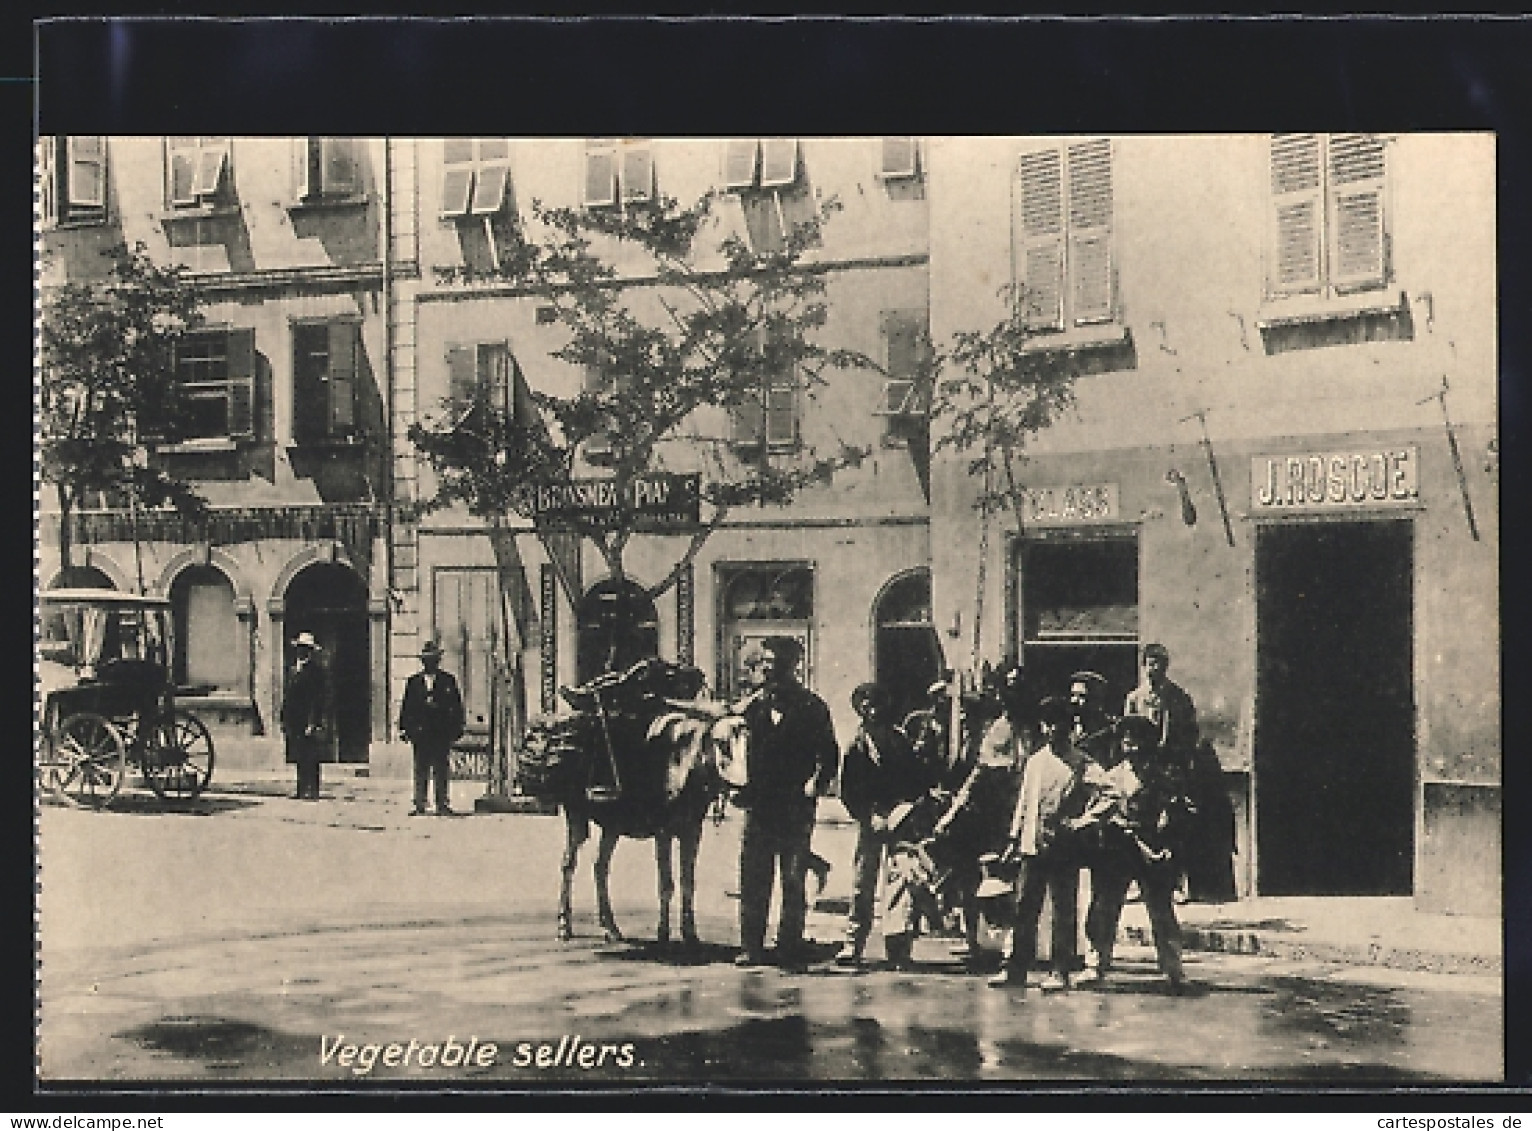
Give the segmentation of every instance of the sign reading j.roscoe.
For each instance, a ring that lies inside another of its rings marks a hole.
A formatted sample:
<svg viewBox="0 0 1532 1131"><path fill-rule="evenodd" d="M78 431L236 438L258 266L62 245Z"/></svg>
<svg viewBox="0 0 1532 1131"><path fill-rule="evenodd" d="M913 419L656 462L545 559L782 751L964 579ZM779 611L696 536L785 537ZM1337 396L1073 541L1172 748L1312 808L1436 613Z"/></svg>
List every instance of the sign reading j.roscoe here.
<svg viewBox="0 0 1532 1131"><path fill-rule="evenodd" d="M1395 506L1416 503L1419 497L1419 458L1416 446L1400 446L1367 451L1311 453L1255 457L1252 462L1252 508L1255 513L1297 509L1339 509L1363 506Z"/></svg>
<svg viewBox="0 0 1532 1131"><path fill-rule="evenodd" d="M1120 516L1119 489L1116 483L1024 488L1022 518L1024 525L1066 525L1080 523L1116 521Z"/></svg>
<svg viewBox="0 0 1532 1131"><path fill-rule="evenodd" d="M658 473L631 480L623 492L614 479L574 479L564 483L525 488L515 509L551 529L572 530L610 529L628 524L638 533L670 533L694 530L700 523L700 474Z"/></svg>

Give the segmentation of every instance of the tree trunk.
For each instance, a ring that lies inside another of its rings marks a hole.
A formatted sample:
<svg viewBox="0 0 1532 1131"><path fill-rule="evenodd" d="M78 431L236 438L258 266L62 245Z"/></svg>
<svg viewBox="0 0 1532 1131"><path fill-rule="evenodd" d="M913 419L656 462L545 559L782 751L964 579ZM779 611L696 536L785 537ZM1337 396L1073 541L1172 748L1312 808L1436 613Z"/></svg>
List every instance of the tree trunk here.
<svg viewBox="0 0 1532 1131"><path fill-rule="evenodd" d="M71 527L73 504L73 496L66 484L60 483L57 487L60 520L59 543L61 571L69 570L72 566L72 555L73 541Z"/></svg>

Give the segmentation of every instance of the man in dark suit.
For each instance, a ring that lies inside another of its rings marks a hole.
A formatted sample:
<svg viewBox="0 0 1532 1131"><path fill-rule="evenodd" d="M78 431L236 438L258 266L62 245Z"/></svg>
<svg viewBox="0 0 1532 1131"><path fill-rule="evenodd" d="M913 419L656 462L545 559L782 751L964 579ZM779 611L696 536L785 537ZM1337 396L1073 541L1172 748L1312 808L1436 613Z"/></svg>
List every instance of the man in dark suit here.
<svg viewBox="0 0 1532 1131"><path fill-rule="evenodd" d="M449 800L450 746L465 730L465 712L457 682L451 674L441 669L442 650L434 640L427 640L420 652L422 669L406 681L399 721L399 733L413 745L414 773L413 816L425 815L430 782L434 778L437 815L452 815Z"/></svg>
<svg viewBox="0 0 1532 1131"><path fill-rule="evenodd" d="M741 965L761 965L764 960L764 939L775 875L780 870L782 892L777 944L778 960L789 966L802 962L806 905L805 874L815 820L816 803L834 779L839 752L827 703L799 683L795 672L803 651L795 639L775 636L763 642L759 668L760 690L745 705L742 712L749 731L748 785L740 802L746 810L741 846L740 899Z"/></svg>
<svg viewBox="0 0 1532 1131"><path fill-rule="evenodd" d="M286 761L297 766L296 798L302 800L318 800L320 787L320 763L323 752L323 730L327 713L327 682L324 670L317 657L318 645L312 633L300 632L294 640L295 661L287 677L280 714L280 721L286 745Z"/></svg>

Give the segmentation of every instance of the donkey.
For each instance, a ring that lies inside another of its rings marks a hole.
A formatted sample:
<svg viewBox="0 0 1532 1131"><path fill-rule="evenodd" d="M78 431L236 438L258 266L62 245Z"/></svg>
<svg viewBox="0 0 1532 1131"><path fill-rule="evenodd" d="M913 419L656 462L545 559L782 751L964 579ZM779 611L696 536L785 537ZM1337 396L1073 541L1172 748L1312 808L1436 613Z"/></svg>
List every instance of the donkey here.
<svg viewBox="0 0 1532 1131"><path fill-rule="evenodd" d="M550 792L564 813L566 833L557 923L559 940L571 938L571 888L580 848L588 838L592 821L602 829L594 867L598 918L608 942L623 940L610 903L608 880L611 859L620 838L654 839L658 876L659 914L656 939L663 945L670 941L670 908L675 891L672 844L679 841L681 939L688 945L697 942L695 919L695 866L707 811L725 792L746 786L748 734L743 718L696 699L704 680L701 671L649 659L620 674L560 692L579 714L553 722L550 742L561 751L559 772L550 776Z"/></svg>

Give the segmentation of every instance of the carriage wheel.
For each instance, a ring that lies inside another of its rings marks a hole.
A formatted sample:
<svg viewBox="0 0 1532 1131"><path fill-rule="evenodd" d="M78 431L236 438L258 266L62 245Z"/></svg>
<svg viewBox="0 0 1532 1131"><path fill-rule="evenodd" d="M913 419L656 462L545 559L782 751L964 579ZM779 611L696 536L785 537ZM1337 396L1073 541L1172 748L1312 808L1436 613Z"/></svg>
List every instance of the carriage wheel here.
<svg viewBox="0 0 1532 1131"><path fill-rule="evenodd" d="M92 712L81 712L72 715L63 722L52 742L54 754L44 769L44 783L62 800L71 805L103 809L116 797L126 774L126 744L120 730L106 718Z"/></svg>
<svg viewBox="0 0 1532 1131"><path fill-rule="evenodd" d="M145 778L155 793L163 799L191 800L199 796L211 778L214 762L213 742L206 726L194 715L177 710L172 717L161 722L154 727L148 748L143 753L142 767Z"/></svg>

